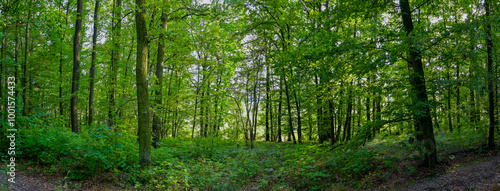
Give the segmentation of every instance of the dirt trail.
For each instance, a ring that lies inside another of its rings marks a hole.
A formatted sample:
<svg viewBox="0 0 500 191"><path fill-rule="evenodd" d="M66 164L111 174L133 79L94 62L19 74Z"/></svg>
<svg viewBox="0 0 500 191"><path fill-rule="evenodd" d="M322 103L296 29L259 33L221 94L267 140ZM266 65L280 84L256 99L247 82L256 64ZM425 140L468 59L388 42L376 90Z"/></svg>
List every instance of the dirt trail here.
<svg viewBox="0 0 500 191"><path fill-rule="evenodd" d="M15 184L8 182L7 175L2 173L0 176L1 183L0 190L19 191L52 191L57 189L56 185L45 179L39 175L35 174L27 174L20 172L16 172L15 180Z"/></svg>
<svg viewBox="0 0 500 191"><path fill-rule="evenodd" d="M412 190L410 191L423 190L427 191L436 190L443 191L447 190L460 191L473 190L477 191L482 190L500 190L500 156L496 155L486 161L474 164L463 168L459 168L454 171L433 179L420 181L412 185L407 186L398 190Z"/></svg>

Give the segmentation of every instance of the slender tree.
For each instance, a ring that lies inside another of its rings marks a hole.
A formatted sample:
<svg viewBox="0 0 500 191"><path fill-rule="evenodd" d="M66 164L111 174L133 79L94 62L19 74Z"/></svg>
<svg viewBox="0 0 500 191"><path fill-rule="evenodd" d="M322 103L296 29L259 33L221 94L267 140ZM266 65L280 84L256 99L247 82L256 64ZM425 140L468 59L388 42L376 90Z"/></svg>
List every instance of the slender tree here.
<svg viewBox="0 0 500 191"><path fill-rule="evenodd" d="M121 18L122 0L114 0L113 11L113 23L111 32L113 40L113 47L111 55L110 78L109 94L108 121L108 126L116 131L117 131L115 115L116 115L116 107L115 109L116 102L115 98L116 90L117 72L118 62L120 62L120 51L121 29L121 25L122 23Z"/></svg>
<svg viewBox="0 0 500 191"><path fill-rule="evenodd" d="M488 108L489 120L490 124L489 125L489 131L488 146L492 149L495 145L494 139L495 117L494 95L493 82L494 78L493 63L493 52L492 54L493 42L491 32L491 21L489 21L490 17L490 0L485 0L486 20L487 18L486 25L486 37L487 59L487 69L488 91L488 100L489 104Z"/></svg>
<svg viewBox="0 0 500 191"><path fill-rule="evenodd" d="M75 26L75 33L73 43L73 71L72 86L71 109L71 118L72 132L79 133L78 122L78 94L80 75L80 42L81 36L82 20L83 0L77 0L77 11L76 16L77 18Z"/></svg>
<svg viewBox="0 0 500 191"><path fill-rule="evenodd" d="M137 40L136 75L137 94L138 114L138 123L139 145L139 163L142 170L151 170L151 133L149 123L149 106L148 89L147 74L148 52L148 41L146 19L147 21L146 12L145 0L136 0L136 5L137 7L135 12Z"/></svg>
<svg viewBox="0 0 500 191"><path fill-rule="evenodd" d="M161 106L163 101L162 98L163 73L164 63L165 47L164 38L164 34L167 29L167 14L162 12L161 19L161 30L158 41L158 46L156 70L156 75L157 79L156 84L157 86L155 94L156 102L155 110L153 113L153 124L152 128L153 132L153 145L156 149L157 144L160 140L161 121L160 116L158 112L160 111L158 106Z"/></svg>
<svg viewBox="0 0 500 191"><path fill-rule="evenodd" d="M91 125L93 121L94 108L93 107L94 96L95 74L96 53L96 45L98 33L98 16L99 4L99 0L96 0L94 10L94 22L93 27L92 48L92 55L90 72L90 76L89 97L89 109L88 107L89 112L88 121L88 125Z"/></svg>
<svg viewBox="0 0 500 191"><path fill-rule="evenodd" d="M413 91L416 95L416 103L420 106L415 116L420 130L423 138L423 154L425 158L425 164L433 169L437 163L437 155L431 115L428 100L422 61L422 51L413 39L416 36L412 32L414 28L412 18L410 6L408 0L400 0L401 15L402 17L404 29L408 38L405 42L410 45L409 56L407 62L410 69L410 74L409 78Z"/></svg>

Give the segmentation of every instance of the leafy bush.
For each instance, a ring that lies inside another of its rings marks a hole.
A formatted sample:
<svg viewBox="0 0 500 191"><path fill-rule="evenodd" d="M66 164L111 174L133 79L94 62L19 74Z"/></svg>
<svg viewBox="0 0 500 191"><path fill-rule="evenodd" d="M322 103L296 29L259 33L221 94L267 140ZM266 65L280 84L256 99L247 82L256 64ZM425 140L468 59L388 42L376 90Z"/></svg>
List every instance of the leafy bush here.
<svg viewBox="0 0 500 191"><path fill-rule="evenodd" d="M72 133L68 128L60 127L23 129L19 131L20 137L19 151L22 157L33 161L43 165L49 165L53 166L58 170L67 173L69 179L80 179L89 178L98 173L110 171L114 169L121 170L130 170L137 161L135 139L131 136L124 135L115 133L105 126L96 126L90 129L81 131L79 135Z"/></svg>

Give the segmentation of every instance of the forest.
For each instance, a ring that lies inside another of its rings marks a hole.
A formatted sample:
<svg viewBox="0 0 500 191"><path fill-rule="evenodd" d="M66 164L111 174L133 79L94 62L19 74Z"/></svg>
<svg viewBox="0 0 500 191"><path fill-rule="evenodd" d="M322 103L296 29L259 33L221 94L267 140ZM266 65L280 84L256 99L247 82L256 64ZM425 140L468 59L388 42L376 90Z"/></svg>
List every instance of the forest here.
<svg viewBox="0 0 500 191"><path fill-rule="evenodd" d="M500 0L153 0L2 0L0 4L0 31L1 45L0 74L1 190L332 190L464 190L500 190L500 153L499 141L500 15ZM456 177L453 173L463 171L477 178ZM454 182L437 182L447 176L457 178Z"/></svg>

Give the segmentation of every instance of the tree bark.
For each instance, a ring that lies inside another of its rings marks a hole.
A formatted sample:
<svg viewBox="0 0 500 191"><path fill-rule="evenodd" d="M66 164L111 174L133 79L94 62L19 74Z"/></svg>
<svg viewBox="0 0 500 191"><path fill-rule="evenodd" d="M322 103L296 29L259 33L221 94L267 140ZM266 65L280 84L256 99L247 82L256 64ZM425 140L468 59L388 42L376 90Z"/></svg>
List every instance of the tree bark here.
<svg viewBox="0 0 500 191"><path fill-rule="evenodd" d="M457 130L458 128L460 133L460 87L461 81L460 83L459 63L456 63L456 78L458 85L457 83L456 90L457 94L456 97L456 101L457 119Z"/></svg>
<svg viewBox="0 0 500 191"><path fill-rule="evenodd" d="M80 75L80 44L81 34L82 20L83 0L77 0L77 12L76 14L77 18L75 26L75 32L73 44L73 71L72 86L71 109L71 118L72 132L79 133L78 120L78 94Z"/></svg>
<svg viewBox="0 0 500 191"><path fill-rule="evenodd" d="M328 101L329 103L329 116L330 128L331 144L332 145L336 144L335 143L335 133L334 120L333 115L334 117L334 108L332 100L333 98L330 97Z"/></svg>
<svg viewBox="0 0 500 191"><path fill-rule="evenodd" d="M495 121L495 115L494 96L493 79L494 81L493 60L493 54L492 52L493 44L491 32L491 21L487 21L490 19L490 0L485 0L486 20L487 18L486 25L486 36L487 58L487 62L488 96L488 100L489 104L488 108L489 118L489 132L488 145L491 149L495 146L494 137L494 129L496 124Z"/></svg>
<svg viewBox="0 0 500 191"><path fill-rule="evenodd" d="M344 141L349 141L351 137L351 124L352 106L353 108L352 99L352 90L349 90L348 95L347 108L346 113L347 111L346 118L344 128L344 136L343 136ZM351 87L352 85L352 80L351 82Z"/></svg>
<svg viewBox="0 0 500 191"><path fill-rule="evenodd" d="M157 86L155 94L156 100L156 104L155 109L153 113L153 123L152 127L153 137L153 147L157 149L157 144L160 140L161 120L159 112L163 102L162 95L163 76L164 60L165 51L164 34L167 29L167 14L162 12L161 19L161 30L158 41L157 63L156 66L156 78L157 76L156 86Z"/></svg>
<svg viewBox="0 0 500 191"><path fill-rule="evenodd" d="M422 56L421 51L412 41L408 40L406 43L410 45L408 64L409 68L411 69L409 79L414 93L416 93L416 104L420 105L418 109L420 114L415 114L418 123L417 124L422 131L423 139L423 144L422 153L425 159L424 164L432 168L436 167L437 161L437 156L435 140L433 131L433 127L426 89L424 72L421 58ZM403 23L407 36L414 38L414 34L412 34L413 29L414 29L411 15L411 11L408 0L400 0L400 6Z"/></svg>
<svg viewBox="0 0 500 191"><path fill-rule="evenodd" d="M26 116L27 115L28 105L28 67L29 61L28 63L29 53L29 24L31 16L31 10L32 0L31 0L29 5L29 9L28 13L27 20L25 35L25 49L23 69L23 82L22 80L23 86L22 84L23 90L23 109L22 116Z"/></svg>
<svg viewBox="0 0 500 191"><path fill-rule="evenodd" d="M288 117L290 132L292 136L293 143L296 144L296 141L295 136L293 130L293 122L292 124L293 119L291 113L290 97L288 87L287 82L284 76L283 77L285 85L285 92L287 101L288 113Z"/></svg>
<svg viewBox="0 0 500 191"><path fill-rule="evenodd" d="M136 22L137 44L136 78L137 90L138 118L139 140L139 163L142 170L151 170L151 133L149 123L149 106L147 74L148 54L148 44L147 33L145 0L136 0L137 8L135 14Z"/></svg>
<svg viewBox="0 0 500 191"><path fill-rule="evenodd" d="M4 110L4 104L2 103L7 103L4 99L3 89L4 85L4 78L7 79L7 76L4 77L4 69L4 65L6 65L5 51L6 41L6 28L8 27L3 27L3 35L1 41L2 45L0 59L0 112L1 116L0 118L2 121L0 124L0 128L3 129L3 122L5 121ZM2 14L5 14L5 20L7 20L7 14L2 11ZM5 67L6 70L8 68L6 67ZM6 90L7 91L8 91L7 87Z"/></svg>
<svg viewBox="0 0 500 191"><path fill-rule="evenodd" d="M450 133L453 132L453 128L451 114L451 90L449 87L447 93L448 93L447 100L448 112L447 110L448 116L448 124ZM447 79L448 83L450 82L450 78L449 71L447 71Z"/></svg>
<svg viewBox="0 0 500 191"><path fill-rule="evenodd" d="M88 111L89 109L88 125L91 125L93 121L93 115L94 111L93 106L94 88L95 80L94 81L95 76L95 72L96 52L96 45L98 33L98 28L97 26L98 22L98 18L99 0L96 0L95 4L94 15L93 35L92 40L92 56L90 72L90 76L89 97L89 106ZM62 66L60 69L62 70Z"/></svg>
<svg viewBox="0 0 500 191"><path fill-rule="evenodd" d="M282 142L282 136L281 127L282 111L282 85L283 81L281 78L280 83L279 97L278 112L278 121L277 119L278 125L277 123L278 131L278 142Z"/></svg>
<svg viewBox="0 0 500 191"><path fill-rule="evenodd" d="M113 11L113 16L112 35L114 46L112 50L111 60L110 75L111 81L110 79L109 99L108 122L108 126L116 131L117 131L116 121L115 117L116 113L115 102L116 87L117 75L117 66L120 59L120 53L121 27L121 12L122 0L114 0Z"/></svg>
<svg viewBox="0 0 500 191"><path fill-rule="evenodd" d="M317 109L316 113L317 123L317 133L319 140L319 144L323 143L324 139L323 132L322 123L323 119L322 114L323 116L323 109L321 97L322 95L320 88L320 81L318 75L315 76L316 88L317 88L316 93L316 105Z"/></svg>
<svg viewBox="0 0 500 191"><path fill-rule="evenodd" d="M266 141L270 141L270 137L269 133L270 133L269 127L270 103L270 84L269 80L270 74L269 67L269 63L267 63L266 66L266 104L265 123L265 139Z"/></svg>

